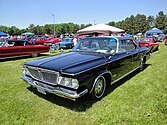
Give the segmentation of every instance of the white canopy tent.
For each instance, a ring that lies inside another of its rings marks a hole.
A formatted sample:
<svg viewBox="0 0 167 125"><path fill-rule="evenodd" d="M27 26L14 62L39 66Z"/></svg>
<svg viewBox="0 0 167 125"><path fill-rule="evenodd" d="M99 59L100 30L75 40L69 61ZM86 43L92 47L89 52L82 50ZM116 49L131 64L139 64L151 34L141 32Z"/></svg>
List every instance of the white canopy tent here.
<svg viewBox="0 0 167 125"><path fill-rule="evenodd" d="M113 34L119 33L123 33L126 31L122 29L121 29L111 26L104 24L98 24L96 25L90 26L83 29L77 31L77 34L81 35L90 34L97 33L101 33L109 35L112 33Z"/></svg>

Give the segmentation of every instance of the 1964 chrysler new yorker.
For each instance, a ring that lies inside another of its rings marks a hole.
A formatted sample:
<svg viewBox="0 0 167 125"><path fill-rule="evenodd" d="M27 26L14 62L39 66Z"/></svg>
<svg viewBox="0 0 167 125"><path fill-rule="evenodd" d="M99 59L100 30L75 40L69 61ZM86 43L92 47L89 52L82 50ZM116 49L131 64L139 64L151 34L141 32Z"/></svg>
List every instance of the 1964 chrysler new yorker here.
<svg viewBox="0 0 167 125"><path fill-rule="evenodd" d="M128 37L114 37L107 36L103 37L90 37L81 39L78 43L72 50L71 52L64 54L46 58L36 60L24 63L23 66L23 70L24 76L21 77L22 79L34 87L36 87L39 92L46 94L46 92L53 93L57 95L65 97L74 100L86 94L90 94L93 99L100 99L104 95L107 85L108 85L117 81L133 71L137 69L141 69L142 70L145 63L148 57L149 53L149 49L145 47L140 47L136 41L132 38Z"/></svg>

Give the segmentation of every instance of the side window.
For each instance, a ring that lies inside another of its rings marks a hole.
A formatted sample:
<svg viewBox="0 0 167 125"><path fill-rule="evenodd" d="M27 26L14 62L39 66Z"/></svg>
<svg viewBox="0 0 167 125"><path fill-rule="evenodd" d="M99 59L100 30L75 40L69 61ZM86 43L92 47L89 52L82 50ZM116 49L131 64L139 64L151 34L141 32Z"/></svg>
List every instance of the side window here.
<svg viewBox="0 0 167 125"><path fill-rule="evenodd" d="M111 52L116 52L117 47L117 43L116 39L110 39L109 44L110 45L108 45L111 50L113 51Z"/></svg>
<svg viewBox="0 0 167 125"><path fill-rule="evenodd" d="M135 48L135 46L133 42L134 41L130 39L126 39L124 40L120 40L119 52L129 51Z"/></svg>
<svg viewBox="0 0 167 125"><path fill-rule="evenodd" d="M87 41L83 41L78 44L78 48L81 50L85 50L89 48L89 41L85 40Z"/></svg>

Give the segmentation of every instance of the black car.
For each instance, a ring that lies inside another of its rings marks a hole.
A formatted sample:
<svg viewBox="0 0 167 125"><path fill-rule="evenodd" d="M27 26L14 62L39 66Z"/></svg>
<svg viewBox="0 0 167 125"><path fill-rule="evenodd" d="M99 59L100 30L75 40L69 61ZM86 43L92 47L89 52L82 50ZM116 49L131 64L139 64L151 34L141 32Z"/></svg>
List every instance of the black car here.
<svg viewBox="0 0 167 125"><path fill-rule="evenodd" d="M128 37L114 37L106 36L104 37L90 37L81 39L73 49L71 52L64 54L56 56L40 59L24 63L23 66L23 70L24 76L21 77L22 79L34 87L36 87L39 92L46 94L46 92L53 93L57 95L65 97L74 100L86 94L90 94L92 98L96 99L100 99L104 95L107 85L111 84L115 82L137 69L141 69L142 70L145 63L148 57L149 53L149 49L145 47L140 47L136 41L132 38Z"/></svg>

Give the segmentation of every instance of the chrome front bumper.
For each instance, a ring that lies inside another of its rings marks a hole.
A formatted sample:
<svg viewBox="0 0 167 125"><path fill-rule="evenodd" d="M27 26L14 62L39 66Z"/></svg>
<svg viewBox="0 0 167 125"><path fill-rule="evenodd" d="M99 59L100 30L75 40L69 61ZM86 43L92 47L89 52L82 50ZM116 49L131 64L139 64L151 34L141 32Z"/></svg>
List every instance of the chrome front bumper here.
<svg viewBox="0 0 167 125"><path fill-rule="evenodd" d="M75 91L69 90L64 88L58 87L54 87L46 84L40 83L42 82L35 81L31 78L30 77L22 76L21 78L26 82L34 87L36 87L38 91L44 94L45 94L45 92L52 93L62 97L68 98L74 100L84 95L88 92L88 89L86 89L83 91L79 93L78 93ZM42 92L38 90L42 90L43 92Z"/></svg>

